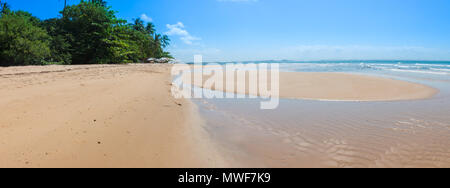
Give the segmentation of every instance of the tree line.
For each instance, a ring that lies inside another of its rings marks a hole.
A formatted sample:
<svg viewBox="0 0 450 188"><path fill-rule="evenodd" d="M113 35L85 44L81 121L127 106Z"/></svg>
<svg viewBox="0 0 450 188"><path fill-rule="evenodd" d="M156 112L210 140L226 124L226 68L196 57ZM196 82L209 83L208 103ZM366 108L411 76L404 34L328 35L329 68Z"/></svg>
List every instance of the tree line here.
<svg viewBox="0 0 450 188"><path fill-rule="evenodd" d="M82 1L75 5L65 6L58 17L45 20L41 20L28 12L19 10L14 12L8 4L0 0L0 66L36 65L57 64L110 64L142 62L149 58L161 58L166 57L171 58L170 54L164 50L169 44L170 40L167 36L156 33L154 24L145 22L138 18L134 19L132 23L128 23L127 21L116 17L116 12L103 0L96 0Z"/></svg>

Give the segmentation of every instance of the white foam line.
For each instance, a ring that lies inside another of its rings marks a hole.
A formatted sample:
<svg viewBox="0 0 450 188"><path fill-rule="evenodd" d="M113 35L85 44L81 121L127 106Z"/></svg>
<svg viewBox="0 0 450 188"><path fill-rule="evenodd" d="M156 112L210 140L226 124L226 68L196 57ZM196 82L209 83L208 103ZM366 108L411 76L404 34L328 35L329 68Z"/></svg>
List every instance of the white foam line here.
<svg viewBox="0 0 450 188"><path fill-rule="evenodd" d="M435 68L431 68L429 69L434 70L441 71L450 72L450 69L441 69Z"/></svg>
<svg viewBox="0 0 450 188"><path fill-rule="evenodd" d="M450 75L450 73L440 72L424 71L412 70L408 70L392 69L386 69L388 70L398 72L408 72L415 73L430 74L445 75Z"/></svg>
<svg viewBox="0 0 450 188"><path fill-rule="evenodd" d="M450 65L440 64L417 64L415 65L426 66L433 66L433 67L437 66L446 67L450 67Z"/></svg>

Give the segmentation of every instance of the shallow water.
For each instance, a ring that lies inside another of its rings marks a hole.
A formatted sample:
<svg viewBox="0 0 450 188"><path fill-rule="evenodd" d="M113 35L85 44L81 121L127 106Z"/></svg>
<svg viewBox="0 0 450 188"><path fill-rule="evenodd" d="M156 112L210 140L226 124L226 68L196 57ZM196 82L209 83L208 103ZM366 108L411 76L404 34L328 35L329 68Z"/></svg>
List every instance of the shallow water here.
<svg viewBox="0 0 450 188"><path fill-rule="evenodd" d="M429 64L418 62L399 63L387 62L317 62L313 63L280 63L281 71L312 72L343 72L381 76L425 84L440 90L438 94L430 99L410 101L382 102L340 102L282 99L278 108L274 110L259 110L260 100L252 99L193 99L198 104L200 113L204 117L207 124L206 128L215 142L227 158L236 167L450 167L450 74L450 65L445 62Z"/></svg>

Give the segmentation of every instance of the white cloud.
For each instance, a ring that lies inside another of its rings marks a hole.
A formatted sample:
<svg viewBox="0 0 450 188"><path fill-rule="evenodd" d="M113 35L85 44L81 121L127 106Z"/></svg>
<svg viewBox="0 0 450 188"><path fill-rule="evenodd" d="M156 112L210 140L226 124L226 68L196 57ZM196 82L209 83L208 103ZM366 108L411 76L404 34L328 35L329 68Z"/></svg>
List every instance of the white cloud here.
<svg viewBox="0 0 450 188"><path fill-rule="evenodd" d="M152 22L153 21L151 17L147 16L145 13L141 15L140 18L142 20L146 22Z"/></svg>
<svg viewBox="0 0 450 188"><path fill-rule="evenodd" d="M165 34L171 36L179 36L182 41L186 44L192 45L194 41L202 40L200 38L190 35L188 31L186 30L184 24L181 22L176 23L178 24L172 24L174 25L168 24L165 26L170 30L165 33Z"/></svg>

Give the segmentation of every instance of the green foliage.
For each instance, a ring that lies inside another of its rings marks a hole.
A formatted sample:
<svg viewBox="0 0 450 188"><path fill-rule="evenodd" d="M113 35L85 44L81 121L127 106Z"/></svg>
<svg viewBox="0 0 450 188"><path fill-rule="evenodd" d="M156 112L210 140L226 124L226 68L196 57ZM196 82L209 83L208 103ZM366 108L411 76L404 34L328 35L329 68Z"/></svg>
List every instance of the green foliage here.
<svg viewBox="0 0 450 188"><path fill-rule="evenodd" d="M2 13L0 20L0 66L19 65L34 65L41 64L43 60L50 55L49 42L50 38L46 31L39 26L38 19L22 11Z"/></svg>
<svg viewBox="0 0 450 188"><path fill-rule="evenodd" d="M170 40L167 36L163 36L156 34L155 27L151 22L145 25L143 21L139 19L135 19L133 23L129 23L116 17L114 12L110 7L106 6L106 1L99 0L81 1L80 4L65 7L60 18L54 18L42 21L28 13L23 11L19 11L11 12L6 4L3 5L0 0L1 9L0 20L0 66L40 64L91 64L124 63L142 62L149 58L171 57L169 53L164 51L164 48L168 46Z"/></svg>
<svg viewBox="0 0 450 188"><path fill-rule="evenodd" d="M3 2L0 0L0 17L2 14L6 14L10 12L10 8L8 4L5 2Z"/></svg>
<svg viewBox="0 0 450 188"><path fill-rule="evenodd" d="M64 33L70 34L72 37L67 38L71 48L72 62L77 64L116 63L118 62L110 62L111 60L110 48L114 48L115 43L110 41L115 39L114 27L119 24L119 20L115 16L113 11L96 3L82 2L79 5L69 6L63 11L63 16L61 21L61 25Z"/></svg>
<svg viewBox="0 0 450 188"><path fill-rule="evenodd" d="M48 60L50 62L55 62L58 64L71 64L72 60L72 56L70 52L71 47L69 43L68 44L68 39L72 38L71 34L64 33L62 29L60 24L61 20L53 18L54 19L50 19L43 21L42 25L47 31L50 36L51 36L50 43L51 54Z"/></svg>
<svg viewBox="0 0 450 188"><path fill-rule="evenodd" d="M106 7L107 2L103 0L90 0L87 2L89 2L100 5L101 6Z"/></svg>

